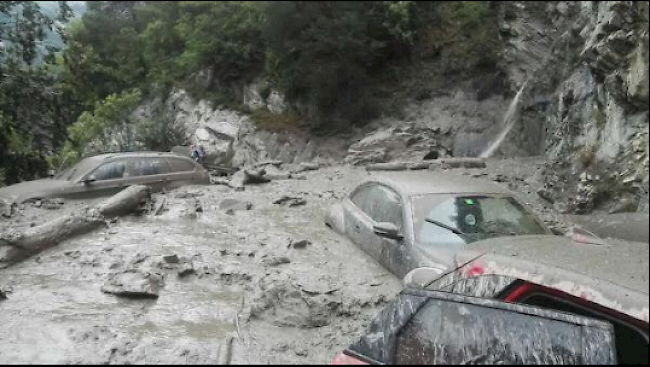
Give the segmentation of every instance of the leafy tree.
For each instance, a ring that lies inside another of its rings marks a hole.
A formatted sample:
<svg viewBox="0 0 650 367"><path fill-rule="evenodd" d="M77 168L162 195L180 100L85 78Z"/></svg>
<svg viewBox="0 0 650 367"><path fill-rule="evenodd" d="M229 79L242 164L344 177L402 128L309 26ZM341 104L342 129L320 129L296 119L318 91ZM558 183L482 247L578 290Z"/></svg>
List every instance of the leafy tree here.
<svg viewBox="0 0 650 367"><path fill-rule="evenodd" d="M0 24L0 101L0 168L4 168L7 183L30 178L34 174L44 174L46 167L44 157L52 148L52 136L57 124L53 120L53 102L58 91L56 87L57 76L50 64L55 59L56 47L44 44L49 32L62 32L62 25L71 15L70 9L65 2L60 2L58 16L48 16L42 12L38 2L30 1L0 1L0 13L4 20ZM43 46L47 52L44 58L45 64L40 63Z"/></svg>
<svg viewBox="0 0 650 367"><path fill-rule="evenodd" d="M181 16L175 28L186 46L178 59L178 64L188 72L195 72L205 68L210 68L215 79L226 83L250 79L261 72L264 58L264 47L262 43L260 26L262 21L262 16L256 3L248 1L217 1L213 2L193 1L184 1L180 3Z"/></svg>

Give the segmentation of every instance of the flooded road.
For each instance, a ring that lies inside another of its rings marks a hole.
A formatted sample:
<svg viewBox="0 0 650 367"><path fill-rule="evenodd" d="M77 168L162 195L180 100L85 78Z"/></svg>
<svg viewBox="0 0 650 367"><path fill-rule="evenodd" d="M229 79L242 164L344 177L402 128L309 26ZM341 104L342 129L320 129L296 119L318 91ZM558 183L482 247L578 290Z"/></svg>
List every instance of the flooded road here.
<svg viewBox="0 0 650 367"><path fill-rule="evenodd" d="M208 364L221 363L244 364L329 364L334 356L355 341L389 300L400 291L400 282L348 241L325 226L323 216L328 206L340 200L356 183L369 174L363 168L330 167L303 173L303 177L247 186L243 192L219 185L185 187L169 193L154 195L154 207L162 209L146 216L125 218L91 234L67 241L19 264L0 271L0 290L7 292L7 299L0 302L0 362L7 364L45 363L140 364ZM537 194L541 184L536 175L542 161L532 158L525 160L490 160L486 169L454 169L457 174L494 181L517 191L519 197L534 208L549 224L561 229L568 226L563 216ZM162 277L162 286L155 299L129 299L103 292L109 276L135 273ZM0 231L22 228L54 218L83 204L70 202L58 208L23 208L10 220L0 218ZM281 200L285 195L296 199Z"/></svg>
<svg viewBox="0 0 650 367"><path fill-rule="evenodd" d="M8 292L8 299L0 303L0 362L13 364L30 363L217 363L229 360L233 363L329 363L333 357L355 339L386 302L399 291L399 281L365 256L361 251L323 225L323 210L343 194L363 171L354 174L333 169L310 173L319 179L277 181L258 186L247 186L243 193L221 186L183 188L173 193L154 195L158 204L164 200L167 211L156 217L128 218L113 224L104 230L68 241L20 264L0 271L0 287ZM164 285L157 299L124 299L101 291L107 276L127 270L137 270L164 275ZM228 212L219 207L225 198L250 202L253 209ZM308 204L296 207L286 207L272 203L285 195L303 198ZM290 243L302 240L312 242L305 248L289 248Z"/></svg>

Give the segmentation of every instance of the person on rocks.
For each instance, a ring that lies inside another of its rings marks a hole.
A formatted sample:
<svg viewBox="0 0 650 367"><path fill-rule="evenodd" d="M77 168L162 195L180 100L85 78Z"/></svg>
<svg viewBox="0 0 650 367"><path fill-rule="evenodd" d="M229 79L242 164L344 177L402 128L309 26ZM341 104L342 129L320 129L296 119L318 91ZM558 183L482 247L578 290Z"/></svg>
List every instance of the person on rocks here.
<svg viewBox="0 0 650 367"><path fill-rule="evenodd" d="M205 157L205 151L202 145L200 145L192 144L191 149L191 158L198 162L199 164L203 164Z"/></svg>

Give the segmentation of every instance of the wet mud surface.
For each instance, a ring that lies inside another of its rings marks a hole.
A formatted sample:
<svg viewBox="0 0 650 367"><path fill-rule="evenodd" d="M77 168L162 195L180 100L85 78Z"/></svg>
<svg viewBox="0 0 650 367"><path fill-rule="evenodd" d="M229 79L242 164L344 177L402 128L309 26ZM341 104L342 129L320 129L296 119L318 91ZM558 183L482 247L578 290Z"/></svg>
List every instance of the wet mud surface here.
<svg viewBox="0 0 650 367"><path fill-rule="evenodd" d="M326 227L323 222L325 210L368 174L363 168L329 167L301 174L298 178L246 186L243 192L221 185L185 187L169 193L155 194L152 212L145 216L124 218L96 232L67 241L19 264L0 271L0 291L7 299L0 299L0 363L184 364L233 363L277 364L330 363L336 354L356 340L390 299L400 291L401 283L347 240ZM541 186L536 179L539 161L531 159L522 164L522 160L502 161L491 160L486 169L453 169L456 174L495 181L517 190L521 198L539 212L549 224L562 228L567 226L563 218L536 193ZM56 208L35 207L31 204L18 208L12 217L0 219L0 231L20 229L55 217L87 203L67 202ZM135 283L135 288L124 289L122 282Z"/></svg>

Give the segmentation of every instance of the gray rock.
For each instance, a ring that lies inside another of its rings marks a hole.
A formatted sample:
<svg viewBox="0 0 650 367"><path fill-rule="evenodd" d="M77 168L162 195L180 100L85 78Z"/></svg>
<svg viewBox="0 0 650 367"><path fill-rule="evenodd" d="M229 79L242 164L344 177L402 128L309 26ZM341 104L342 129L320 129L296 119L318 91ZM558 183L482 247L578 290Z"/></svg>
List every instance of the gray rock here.
<svg viewBox="0 0 650 367"><path fill-rule="evenodd" d="M310 241L306 240L300 240L298 241L292 242L289 246L290 248L299 249L304 249L313 244Z"/></svg>
<svg viewBox="0 0 650 367"><path fill-rule="evenodd" d="M222 210L228 211L232 212L242 210L251 210L253 206L253 204L249 202L244 202L234 199L227 198L229 199L224 199L220 204L219 208Z"/></svg>
<svg viewBox="0 0 650 367"><path fill-rule="evenodd" d="M0 289L0 301L5 300L7 299L6 292Z"/></svg>
<svg viewBox="0 0 650 367"><path fill-rule="evenodd" d="M273 204L291 207L301 206L306 204L307 203L305 199L295 197L283 196L283 197L273 202Z"/></svg>
<svg viewBox="0 0 650 367"><path fill-rule="evenodd" d="M160 291L164 284L163 276L147 272L132 269L110 275L101 289L102 292L122 297L135 298L158 298Z"/></svg>
<svg viewBox="0 0 650 367"><path fill-rule="evenodd" d="M196 272L191 262L190 262L183 264L182 268L178 270L178 277L185 277L189 275L193 274Z"/></svg>
<svg viewBox="0 0 650 367"><path fill-rule="evenodd" d="M180 258L175 254L171 255L163 256L163 259L166 263L171 264L177 264L180 262Z"/></svg>
<svg viewBox="0 0 650 367"><path fill-rule="evenodd" d="M273 267L286 264L290 264L292 262L287 257L281 256L283 257L273 257L262 260L262 263L264 266Z"/></svg>

